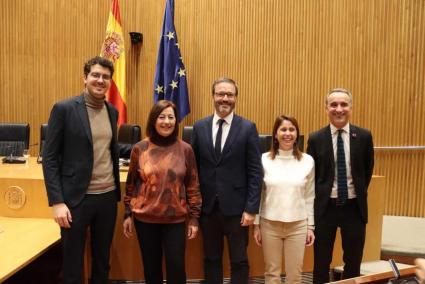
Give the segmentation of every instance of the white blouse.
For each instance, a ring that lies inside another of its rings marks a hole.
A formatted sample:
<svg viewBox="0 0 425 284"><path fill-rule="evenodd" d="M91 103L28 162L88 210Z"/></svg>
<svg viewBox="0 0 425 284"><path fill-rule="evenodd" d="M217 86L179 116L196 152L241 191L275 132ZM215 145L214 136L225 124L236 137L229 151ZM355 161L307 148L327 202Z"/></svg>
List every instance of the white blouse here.
<svg viewBox="0 0 425 284"><path fill-rule="evenodd" d="M259 216L272 221L291 222L298 221L307 219L308 228L314 228L314 200L315 196L314 181L314 159L309 155L302 152L302 159L298 160L294 157L292 151L284 151L280 150L273 161L270 157L269 152L262 155L262 162L264 173L264 184L262 192L260 207L260 213L256 216L255 224L259 224Z"/></svg>

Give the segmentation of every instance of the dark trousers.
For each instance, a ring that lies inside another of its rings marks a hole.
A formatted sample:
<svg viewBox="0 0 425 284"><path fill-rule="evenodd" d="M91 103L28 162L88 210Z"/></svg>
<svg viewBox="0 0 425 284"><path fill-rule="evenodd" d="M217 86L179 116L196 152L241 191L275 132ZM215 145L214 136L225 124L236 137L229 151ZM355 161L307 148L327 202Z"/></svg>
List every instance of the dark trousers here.
<svg viewBox="0 0 425 284"><path fill-rule="evenodd" d="M202 214L200 220L200 224L203 236L204 256L204 275L206 284L212 284L223 283L223 267L222 260L224 244L224 236L227 238L231 268L231 284L244 284L248 283L249 271L249 267L247 254L247 250L249 235L249 227L242 227L240 223L242 216L223 216L216 204L211 214Z"/></svg>
<svg viewBox="0 0 425 284"><path fill-rule="evenodd" d="M165 254L166 271L167 279L167 283L174 284L186 284L185 259L185 241L186 237L185 230L185 223L167 224L149 223L141 222L135 219L134 223L138 238L142 256L146 284L163 284L162 261L162 255Z"/></svg>
<svg viewBox="0 0 425 284"><path fill-rule="evenodd" d="M360 275L360 265L362 260L365 237L365 228L366 224L362 221L359 209L355 199L349 199L344 206L338 206L331 199L325 213L316 224L315 229L314 260L313 283L329 283L329 271L337 228L339 227L341 232L344 266L343 279L355 277Z"/></svg>
<svg viewBox="0 0 425 284"><path fill-rule="evenodd" d="M61 228L61 235L63 250L63 282L67 284L76 283L82 283L82 274L85 244L87 228L90 228L92 261L91 266L91 284L108 283L110 247L112 242L117 212L117 200L115 190L107 193L86 195L82 202L76 207L70 208L72 219L71 228L67 229Z"/></svg>

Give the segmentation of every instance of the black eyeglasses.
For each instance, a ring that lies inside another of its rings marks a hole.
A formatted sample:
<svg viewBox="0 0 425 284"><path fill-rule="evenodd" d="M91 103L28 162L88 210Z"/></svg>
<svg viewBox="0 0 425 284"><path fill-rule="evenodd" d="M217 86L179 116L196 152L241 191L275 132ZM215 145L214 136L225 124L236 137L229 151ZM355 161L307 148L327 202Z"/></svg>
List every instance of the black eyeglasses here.
<svg viewBox="0 0 425 284"><path fill-rule="evenodd" d="M232 93L226 93L222 92L224 93L214 93L215 96L219 98L224 98L226 95L228 99L232 99L236 97L236 95Z"/></svg>

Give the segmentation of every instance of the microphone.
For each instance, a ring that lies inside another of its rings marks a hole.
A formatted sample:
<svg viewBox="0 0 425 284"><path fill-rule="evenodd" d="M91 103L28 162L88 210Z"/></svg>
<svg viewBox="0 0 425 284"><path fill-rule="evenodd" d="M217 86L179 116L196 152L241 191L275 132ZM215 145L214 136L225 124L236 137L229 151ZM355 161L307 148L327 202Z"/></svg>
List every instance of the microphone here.
<svg viewBox="0 0 425 284"><path fill-rule="evenodd" d="M18 142L11 145L5 146L10 149L11 149L9 155L8 155L2 159L3 164L4 163L19 164L26 163L26 162L25 158L17 157L16 158L16 153L15 153L18 148L23 148L23 142Z"/></svg>
<svg viewBox="0 0 425 284"><path fill-rule="evenodd" d="M394 259L390 259L388 260L392 270L395 277L396 278L389 279L388 283L386 284L418 284L420 283L416 277L401 277L401 274L398 268Z"/></svg>
<svg viewBox="0 0 425 284"><path fill-rule="evenodd" d="M9 154L5 156L10 156L8 157L13 158L13 154L15 150L16 149L12 149L12 145L9 145L5 147L11 151L5 151L10 153Z"/></svg>
<svg viewBox="0 0 425 284"><path fill-rule="evenodd" d="M394 275L397 278L395 279L400 279L400 272L394 260L395 259L390 259L388 260Z"/></svg>

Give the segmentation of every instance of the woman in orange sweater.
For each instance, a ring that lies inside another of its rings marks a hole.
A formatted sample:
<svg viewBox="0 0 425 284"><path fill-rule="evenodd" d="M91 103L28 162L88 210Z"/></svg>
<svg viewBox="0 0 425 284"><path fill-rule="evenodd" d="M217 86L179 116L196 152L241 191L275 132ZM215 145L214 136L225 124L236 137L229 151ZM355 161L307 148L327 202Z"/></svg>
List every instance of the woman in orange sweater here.
<svg viewBox="0 0 425 284"><path fill-rule="evenodd" d="M195 158L191 146L178 138L178 126L176 114L176 106L170 101L162 100L155 104L150 112L146 130L147 138L137 143L131 153L129 171L126 184L125 207L124 233L127 238L131 237L133 220L137 235L142 255L146 283L163 283L162 262L162 254L165 253L167 283L186 284L185 261L185 238L191 239L196 237L198 230L198 220L201 208L201 197ZM186 232L185 223L188 219L188 227Z"/></svg>

